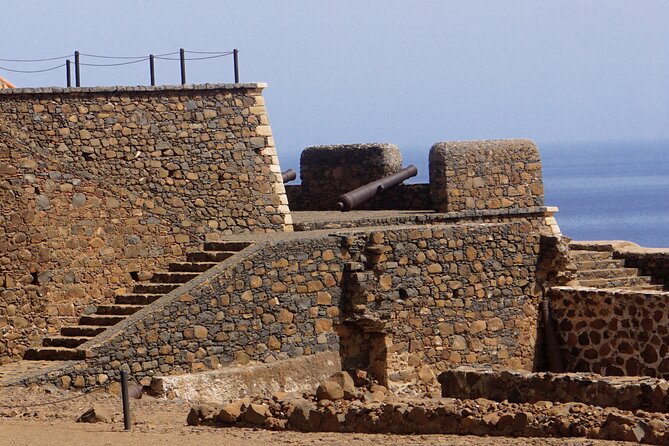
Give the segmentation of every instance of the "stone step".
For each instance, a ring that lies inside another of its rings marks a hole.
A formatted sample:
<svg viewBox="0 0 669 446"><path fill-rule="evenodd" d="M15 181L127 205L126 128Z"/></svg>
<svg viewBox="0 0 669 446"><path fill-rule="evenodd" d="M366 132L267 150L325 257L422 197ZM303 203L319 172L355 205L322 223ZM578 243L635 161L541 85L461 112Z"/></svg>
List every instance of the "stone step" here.
<svg viewBox="0 0 669 446"><path fill-rule="evenodd" d="M127 317L123 315L100 315L94 314L90 315L81 316L80 320L80 324L83 325L111 326L116 324L120 322Z"/></svg>
<svg viewBox="0 0 669 446"><path fill-rule="evenodd" d="M647 276L632 276L634 277L615 278L593 279L587 279L583 280L579 279L579 283L581 286L607 288L634 288L639 285L651 285L651 278Z"/></svg>
<svg viewBox="0 0 669 446"><path fill-rule="evenodd" d="M602 260L594 260L576 261L576 266L578 271L592 270L596 270L612 268L625 268L625 261L622 259L604 259Z"/></svg>
<svg viewBox="0 0 669 446"><path fill-rule="evenodd" d="M233 251L208 251L206 252L195 252L187 254L187 262L220 262L232 256L237 252Z"/></svg>
<svg viewBox="0 0 669 446"><path fill-rule="evenodd" d="M34 348L29 348L24 355L24 359L29 360L76 360L85 359L85 352L73 348L55 347L38 347Z"/></svg>
<svg viewBox="0 0 669 446"><path fill-rule="evenodd" d="M571 250L572 253L576 261L581 261L596 260L613 259L613 253L606 251L591 251Z"/></svg>
<svg viewBox="0 0 669 446"><path fill-rule="evenodd" d="M96 313L98 315L129 315L133 314L146 306L142 305L124 304L113 304L111 305L98 305Z"/></svg>
<svg viewBox="0 0 669 446"><path fill-rule="evenodd" d="M75 348L93 338L94 337L88 336L51 336L43 338L43 346L48 347L54 347Z"/></svg>
<svg viewBox="0 0 669 446"><path fill-rule="evenodd" d="M84 336L89 337L93 337L103 332L110 327L106 326L92 325L82 325L75 326L69 326L61 327L61 336L83 337Z"/></svg>
<svg viewBox="0 0 669 446"><path fill-rule="evenodd" d="M177 283L182 284L188 282L196 277L201 273L197 272L158 272L153 274L150 282L157 283Z"/></svg>
<svg viewBox="0 0 669 446"><path fill-rule="evenodd" d="M115 298L115 304L124 305L147 305L157 300L165 294L124 294L122 295L117 295Z"/></svg>
<svg viewBox="0 0 669 446"><path fill-rule="evenodd" d="M638 270L635 268L608 268L610 269L588 270L579 270L578 273L579 279L595 279L616 278L620 278L633 277L638 275Z"/></svg>
<svg viewBox="0 0 669 446"><path fill-rule="evenodd" d="M216 242L206 242L204 245L204 251L240 251L253 244L251 242L235 241L218 241Z"/></svg>
<svg viewBox="0 0 669 446"><path fill-rule="evenodd" d="M181 284L161 283L138 283L133 288L133 294L166 294L182 285Z"/></svg>
<svg viewBox="0 0 669 446"><path fill-rule="evenodd" d="M203 272L209 269L217 264L217 262L173 262L168 265L168 270L174 272Z"/></svg>

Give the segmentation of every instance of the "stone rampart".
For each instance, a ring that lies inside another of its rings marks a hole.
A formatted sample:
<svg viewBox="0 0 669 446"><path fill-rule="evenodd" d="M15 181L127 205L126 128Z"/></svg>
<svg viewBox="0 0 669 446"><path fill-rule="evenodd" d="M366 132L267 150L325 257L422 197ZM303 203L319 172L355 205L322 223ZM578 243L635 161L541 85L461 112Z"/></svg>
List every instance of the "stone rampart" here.
<svg viewBox="0 0 669 446"><path fill-rule="evenodd" d="M429 161L431 196L433 208L440 212L451 212L472 209L499 209L519 207L544 206L540 154L535 144L531 140L516 139L514 140L498 140L454 142L439 142L430 149Z"/></svg>
<svg viewBox="0 0 669 446"><path fill-rule="evenodd" d="M535 360L537 312L537 297L533 295L541 219L521 218L500 223L482 224L467 223L342 230L333 235L292 235L288 240L259 243L239 253L123 321L109 331L81 346L89 357L84 364L68 370L66 382L91 384L117 376L119 368L127 368L137 379L213 369L221 365L268 362L328 351L340 351L344 368L369 370L382 380L403 382L416 379L424 364L438 372L453 364L487 363L530 369ZM424 371L422 377L435 375Z"/></svg>
<svg viewBox="0 0 669 446"><path fill-rule="evenodd" d="M669 359L665 359L669 350L669 292L653 291L637 291L580 287L554 287L549 290L549 297L557 330L561 352L568 371L593 372L605 375L643 375L669 379Z"/></svg>
<svg viewBox="0 0 669 446"><path fill-rule="evenodd" d="M61 324L72 321L93 304L109 303L114 292L158 268L222 234L292 230L290 215L262 95L263 84L159 87L130 87L51 89L17 89L0 93L0 285L0 363L20 358L28 345L37 343L45 333L55 333Z"/></svg>

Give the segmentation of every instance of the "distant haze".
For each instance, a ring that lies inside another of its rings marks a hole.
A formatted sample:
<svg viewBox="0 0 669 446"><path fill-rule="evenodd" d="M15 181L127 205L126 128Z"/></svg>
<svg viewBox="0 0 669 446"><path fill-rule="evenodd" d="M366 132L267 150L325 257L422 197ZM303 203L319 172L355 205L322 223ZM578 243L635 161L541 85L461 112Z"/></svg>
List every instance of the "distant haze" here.
<svg viewBox="0 0 669 446"><path fill-rule="evenodd" d="M313 1L127 1L25 1L3 2L0 59L55 57L76 51L106 55L131 56L185 49L208 51L240 49L241 80L268 82L265 96L277 146L284 165L291 168L305 145L380 141L426 150L438 140L527 137L539 142L605 140L669 140L669 2L600 0L578 1L511 0L503 1ZM148 63L117 67L83 67L82 85L148 84ZM231 58L189 62L188 82L232 82ZM0 70L0 74L19 86L64 85L64 71L27 76ZM158 83L179 83L178 61L157 61ZM0 66L34 68L53 66L51 62L25 65L0 61Z"/></svg>

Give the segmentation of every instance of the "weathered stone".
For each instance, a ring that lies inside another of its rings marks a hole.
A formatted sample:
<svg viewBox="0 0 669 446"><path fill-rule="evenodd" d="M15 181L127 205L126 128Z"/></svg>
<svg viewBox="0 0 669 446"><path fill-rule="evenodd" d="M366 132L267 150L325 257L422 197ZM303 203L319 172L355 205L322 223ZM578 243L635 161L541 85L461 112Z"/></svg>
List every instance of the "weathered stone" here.
<svg viewBox="0 0 669 446"><path fill-rule="evenodd" d="M338 400L344 397L344 392L341 386L336 382L332 380L328 380L318 386L316 393L316 397L320 400L329 400L333 401Z"/></svg>
<svg viewBox="0 0 669 446"><path fill-rule="evenodd" d="M106 408L102 406L98 405L94 405L77 418L76 422L91 423L108 423L112 422L112 416L110 411Z"/></svg>

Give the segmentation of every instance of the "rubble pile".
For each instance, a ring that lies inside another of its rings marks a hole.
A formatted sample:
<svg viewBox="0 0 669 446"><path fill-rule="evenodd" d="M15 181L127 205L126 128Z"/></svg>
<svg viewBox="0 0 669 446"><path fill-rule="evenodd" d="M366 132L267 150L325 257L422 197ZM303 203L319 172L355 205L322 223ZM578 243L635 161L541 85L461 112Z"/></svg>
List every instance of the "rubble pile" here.
<svg viewBox="0 0 669 446"><path fill-rule="evenodd" d="M616 408L604 408L577 402L557 403L546 401L523 403L498 402L482 398L467 400L452 398L402 398L389 393L385 387L372 382L356 383L347 372L338 372L320 385L314 394L276 393L270 398L245 398L225 405L201 404L192 407L187 420L189 425L230 426L248 426L279 430L406 434L459 434L501 436L546 437L583 437L597 439L632 441L654 444L669 444L669 418L665 414L648 412L641 410L629 411Z"/></svg>

